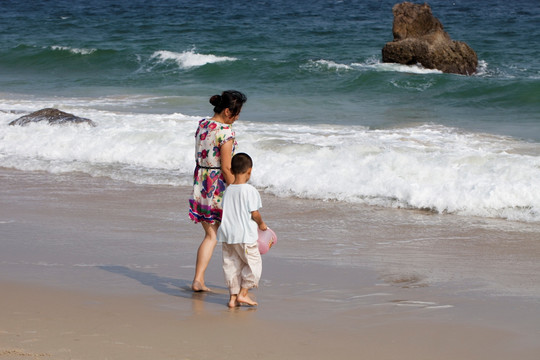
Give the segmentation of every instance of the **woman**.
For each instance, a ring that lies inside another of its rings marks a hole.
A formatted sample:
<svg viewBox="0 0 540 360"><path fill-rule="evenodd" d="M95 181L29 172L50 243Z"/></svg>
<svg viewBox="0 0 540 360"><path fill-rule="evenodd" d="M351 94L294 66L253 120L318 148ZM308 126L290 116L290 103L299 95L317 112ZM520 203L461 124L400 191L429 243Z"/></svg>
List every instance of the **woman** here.
<svg viewBox="0 0 540 360"><path fill-rule="evenodd" d="M232 90L228 90L219 95L215 95L210 98L210 102L214 107L214 116L210 119L201 119L195 135L196 140L195 149L196 166L194 173L194 180L193 195L189 202L190 204L189 217L196 223L201 223L205 232L205 236L198 250L195 275L192 285L192 291L209 291L205 284L204 275L217 242L217 230L221 222L223 193L227 185L234 182L234 176L231 171L231 161L236 145L235 136L232 125L238 118L243 105L247 100L246 96L240 92Z"/></svg>

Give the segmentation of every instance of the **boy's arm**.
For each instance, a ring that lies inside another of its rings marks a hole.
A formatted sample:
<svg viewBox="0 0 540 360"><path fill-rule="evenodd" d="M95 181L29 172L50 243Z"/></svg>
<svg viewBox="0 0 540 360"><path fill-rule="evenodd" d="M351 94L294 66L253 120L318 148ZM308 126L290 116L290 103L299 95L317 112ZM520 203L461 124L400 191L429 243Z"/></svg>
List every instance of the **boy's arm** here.
<svg viewBox="0 0 540 360"><path fill-rule="evenodd" d="M252 212L251 211L252 217L252 218L257 224L259 229L263 231L267 230L267 226L263 220L261 215L259 211L257 210Z"/></svg>

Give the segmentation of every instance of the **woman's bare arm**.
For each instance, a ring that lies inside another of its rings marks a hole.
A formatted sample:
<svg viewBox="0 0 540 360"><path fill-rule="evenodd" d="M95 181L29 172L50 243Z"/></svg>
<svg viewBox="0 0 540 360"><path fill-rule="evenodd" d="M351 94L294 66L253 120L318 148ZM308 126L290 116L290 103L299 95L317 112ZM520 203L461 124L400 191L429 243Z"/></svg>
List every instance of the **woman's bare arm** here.
<svg viewBox="0 0 540 360"><path fill-rule="evenodd" d="M222 144L220 148L221 162L221 170L227 184L228 185L232 184L236 177L232 174L231 167L232 154L233 144L234 140L232 139Z"/></svg>

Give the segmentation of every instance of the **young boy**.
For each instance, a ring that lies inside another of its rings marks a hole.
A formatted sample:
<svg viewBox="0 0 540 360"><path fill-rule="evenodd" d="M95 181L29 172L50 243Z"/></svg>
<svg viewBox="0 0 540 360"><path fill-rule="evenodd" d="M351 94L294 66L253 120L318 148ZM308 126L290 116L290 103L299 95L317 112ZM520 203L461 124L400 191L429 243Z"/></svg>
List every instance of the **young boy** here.
<svg viewBox="0 0 540 360"><path fill-rule="evenodd" d="M257 243L258 235L257 229L268 230L258 210L262 207L261 199L257 190L247 182L250 178L253 164L250 156L244 153L240 153L233 156L231 163L231 170L235 177L235 181L228 186L223 197L223 210L222 221L217 234L218 241L222 242L223 252L223 267L226 283L229 289L230 295L228 306L232 308L245 304L252 306L258 305L248 294L249 289L257 287L262 271L262 262Z"/></svg>

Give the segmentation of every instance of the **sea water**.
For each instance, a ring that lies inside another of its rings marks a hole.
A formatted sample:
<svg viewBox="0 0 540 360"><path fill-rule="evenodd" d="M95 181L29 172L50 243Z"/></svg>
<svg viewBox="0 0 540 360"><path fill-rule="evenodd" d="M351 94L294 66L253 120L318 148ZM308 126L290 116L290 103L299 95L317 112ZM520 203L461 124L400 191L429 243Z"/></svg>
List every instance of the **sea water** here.
<svg viewBox="0 0 540 360"><path fill-rule="evenodd" d="M199 119L213 115L209 97L229 88L245 92L249 98L235 127L239 149L254 157L253 184L261 190L286 198L295 197L402 208L472 216L502 218L514 221L540 222L540 28L540 4L537 0L429 1L433 12L453 39L466 42L479 54L478 72L470 77L443 73L421 67L381 63L381 48L392 39L393 1L335 1L323 0L226 2L218 1L77 1L1 2L0 10L0 166L28 171L79 172L138 183L190 186L194 165L194 132ZM54 126L35 124L25 127L7 125L17 117L49 106L93 120L98 126Z"/></svg>

